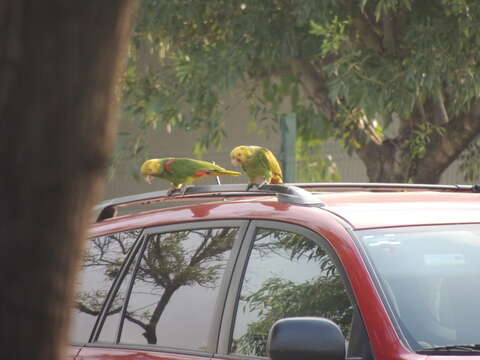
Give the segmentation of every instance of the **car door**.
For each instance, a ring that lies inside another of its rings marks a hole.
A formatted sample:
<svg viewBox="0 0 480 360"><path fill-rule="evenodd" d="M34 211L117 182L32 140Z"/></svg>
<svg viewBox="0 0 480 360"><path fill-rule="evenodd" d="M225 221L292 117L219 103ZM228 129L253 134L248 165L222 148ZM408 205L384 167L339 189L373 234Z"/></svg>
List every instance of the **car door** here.
<svg viewBox="0 0 480 360"><path fill-rule="evenodd" d="M347 355L353 358L373 359L368 338L352 292L333 248L318 234L303 227L283 222L256 220L250 223L233 275L227 298L216 357L227 359L255 359L267 357L267 343L268 333L273 323L282 318L310 316L327 318L338 324L348 342Z"/></svg>
<svg viewBox="0 0 480 360"><path fill-rule="evenodd" d="M222 311L234 264L247 228L247 221L204 221L192 223L157 227L145 229L127 265L118 270L105 268L101 271L118 271L117 276L121 277L114 286L98 316L95 327L89 340L81 350L77 358L87 360L113 359L132 360L137 359L174 360L201 360L210 359L216 350L219 336Z"/></svg>

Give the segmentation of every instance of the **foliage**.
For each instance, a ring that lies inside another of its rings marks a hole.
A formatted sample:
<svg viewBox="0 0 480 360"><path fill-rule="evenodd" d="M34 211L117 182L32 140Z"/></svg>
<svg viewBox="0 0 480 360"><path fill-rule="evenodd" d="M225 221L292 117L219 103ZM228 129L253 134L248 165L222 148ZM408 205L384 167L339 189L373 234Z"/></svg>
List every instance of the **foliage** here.
<svg viewBox="0 0 480 360"><path fill-rule="evenodd" d="M319 264L321 272L326 274L328 276L335 274L335 267L326 253L321 247L310 239L299 234L285 231L266 229L259 229L257 231L254 250L263 256L273 253L277 253L288 254L289 260L298 260L303 259L306 261L317 261Z"/></svg>
<svg viewBox="0 0 480 360"><path fill-rule="evenodd" d="M243 98L249 101L252 117L258 121L267 114L275 119L285 112L298 114L300 143L306 144L313 134L322 142L331 137L337 137L351 153L371 143L381 145L394 120L409 125L410 130L397 135L403 161L420 161L434 145L430 138L446 127L444 123L462 117L480 95L480 73L477 59L480 48L480 3L475 0L434 0L426 2L407 0L363 0L356 3L347 1L231 0L206 1L186 0L144 0L141 7L130 51L130 60L123 84L127 110L138 119L141 129L154 129L160 126L202 130L203 136L196 148L199 153L209 146L219 146L225 135L223 120L229 110L222 102L223 96L234 89L242 91ZM462 151L471 140L467 139L460 145ZM369 158L362 157L368 168ZM410 125L422 121L418 127Z"/></svg>
<svg viewBox="0 0 480 360"><path fill-rule="evenodd" d="M320 180L327 181L340 181L340 175L331 155L324 157L320 156L323 146L322 141L317 139L315 140L305 141L302 137L298 137L296 142L297 178L297 182L316 182Z"/></svg>
<svg viewBox="0 0 480 360"><path fill-rule="evenodd" d="M241 299L247 303L248 311L258 311L258 320L248 324L247 332L235 344L237 351L244 354L254 354L267 356L266 345L268 334L273 323L282 318L297 316L313 316L326 317L339 325L346 336L348 336L351 322L351 304L345 293L345 286L337 273L335 276L320 276L315 279L298 284L275 277L268 278L259 290Z"/></svg>
<svg viewBox="0 0 480 360"><path fill-rule="evenodd" d="M432 133L436 132L440 136L445 136L445 130L443 127L437 126L428 122L418 123L413 132L416 136L411 138L405 145L409 148L409 156L412 158L421 158L425 153L428 147L430 141L430 137Z"/></svg>
<svg viewBox="0 0 480 360"><path fill-rule="evenodd" d="M138 281L153 283L156 288L163 290L168 287L190 286L195 284L205 287L215 287L222 267L221 261L225 252L230 250L236 232L226 229L215 234L214 230L183 231L154 236L149 242L144 254L142 264L137 272ZM187 247L188 241L192 236L192 232L203 239L193 251Z"/></svg>
<svg viewBox="0 0 480 360"><path fill-rule="evenodd" d="M460 169L464 175L466 181L474 183L478 183L480 179L480 158L478 155L480 152L480 139L478 139L472 143L460 157L461 162Z"/></svg>

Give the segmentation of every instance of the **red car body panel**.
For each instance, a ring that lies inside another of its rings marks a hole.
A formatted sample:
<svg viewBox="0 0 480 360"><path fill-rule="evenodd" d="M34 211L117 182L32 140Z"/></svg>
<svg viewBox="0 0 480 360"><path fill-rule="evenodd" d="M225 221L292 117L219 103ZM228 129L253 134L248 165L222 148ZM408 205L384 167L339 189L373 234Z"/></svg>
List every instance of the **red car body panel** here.
<svg viewBox="0 0 480 360"><path fill-rule="evenodd" d="M351 224L354 228L359 229L389 227L437 224L470 223L480 222L480 194L473 193L407 192L394 192L373 194L366 192L348 193L326 194L321 197L327 209L339 215Z"/></svg>
<svg viewBox="0 0 480 360"><path fill-rule="evenodd" d="M182 355L167 353L150 351L138 350L117 349L97 347L87 347L82 349L81 353L77 358L77 360L203 360L210 359L210 357L204 357L188 355Z"/></svg>
<svg viewBox="0 0 480 360"><path fill-rule="evenodd" d="M71 345L73 346L69 346L67 350L67 355L66 357L68 360L73 359L71 360L75 359L78 354L82 348L82 347Z"/></svg>
<svg viewBox="0 0 480 360"><path fill-rule="evenodd" d="M278 203L276 198L262 198L258 200L208 203L194 206L185 206L141 213L125 217L118 217L93 225L90 232L91 237L130 229L188 222L233 219L260 219L286 222L304 226L322 235L335 250L344 268L351 285L362 315L375 358L380 360L409 359L425 359L429 356L413 353L402 343L387 313L358 249L346 228L359 229L414 225L424 225L448 223L467 223L480 222L480 202L472 201L472 196L480 200L480 195L474 194L409 192L372 194L360 193L334 193L318 195L326 205L322 208L291 205ZM78 359L151 359L160 360L183 359L193 360L206 358L187 355L175 355L163 353L87 347L82 350ZM464 356L448 356L449 359L459 359ZM414 204L416 211L411 211ZM480 356L472 356L479 360Z"/></svg>

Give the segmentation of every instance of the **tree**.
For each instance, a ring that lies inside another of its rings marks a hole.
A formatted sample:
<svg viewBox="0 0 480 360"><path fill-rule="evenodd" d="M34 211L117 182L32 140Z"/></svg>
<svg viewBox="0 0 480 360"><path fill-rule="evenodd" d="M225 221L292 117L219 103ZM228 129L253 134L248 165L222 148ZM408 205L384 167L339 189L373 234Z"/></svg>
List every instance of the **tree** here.
<svg viewBox="0 0 480 360"><path fill-rule="evenodd" d="M250 101L252 115L259 121L266 112L278 118L283 113L281 105L290 100L288 111L297 114L299 136L304 143L335 138L350 152L357 154L363 162L371 181L436 183L445 169L462 154L464 172L470 181L479 174L477 138L480 132L480 98L478 53L480 49L480 3L475 0L435 0L429 1L397 0L324 0L291 1L287 0L221 0L215 1L175 0L149 0L142 2L130 55L131 65L125 75L124 86L128 110L141 118L141 127L148 128L162 123L187 129L203 128L206 134L199 146L218 145L224 136L222 94L234 88L242 88L244 97Z"/></svg>
<svg viewBox="0 0 480 360"><path fill-rule="evenodd" d="M0 68L0 126L2 166L0 181L0 232L1 236L0 273L2 292L0 300L0 345L4 359L63 359L73 292L74 277L81 255L92 205L98 198L112 143L114 86L119 73L120 55L126 41L131 17L135 2L126 0L86 1L79 2L11 0L0 3L2 61Z"/></svg>

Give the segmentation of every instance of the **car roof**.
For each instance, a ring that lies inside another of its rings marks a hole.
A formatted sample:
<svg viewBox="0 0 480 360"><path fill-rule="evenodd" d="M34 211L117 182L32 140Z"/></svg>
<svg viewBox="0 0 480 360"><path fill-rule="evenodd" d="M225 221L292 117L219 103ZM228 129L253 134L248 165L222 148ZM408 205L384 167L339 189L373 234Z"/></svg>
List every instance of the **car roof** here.
<svg viewBox="0 0 480 360"><path fill-rule="evenodd" d="M222 214L227 218L241 217L245 219L256 204L268 202L273 204L280 203L286 206L262 207L261 217L274 219L282 217L280 213L290 207L305 207L329 213L349 224L354 229L362 229L420 225L471 223L480 222L480 193L477 185L440 185L327 183L269 185L261 189L247 192L245 184L190 187L184 196L167 196L165 191L130 196L109 200L97 206L97 223L114 216L118 207L155 204L167 209L155 210L155 213L167 214L168 210L183 204L182 208L198 209L218 208L218 200L223 204L237 204L237 207L223 207ZM196 219L207 220L214 218L206 210L202 216L196 215ZM132 214L136 218L143 213L135 210ZM302 217L305 211L297 211L295 216ZM136 222L128 220L131 225ZM211 205L205 204L214 201Z"/></svg>
<svg viewBox="0 0 480 360"><path fill-rule="evenodd" d="M367 192L327 193L319 195L325 204L325 209L342 218L357 229L404 226L413 225L424 225L480 222L480 194L474 193L461 193L436 191L414 192Z"/></svg>

